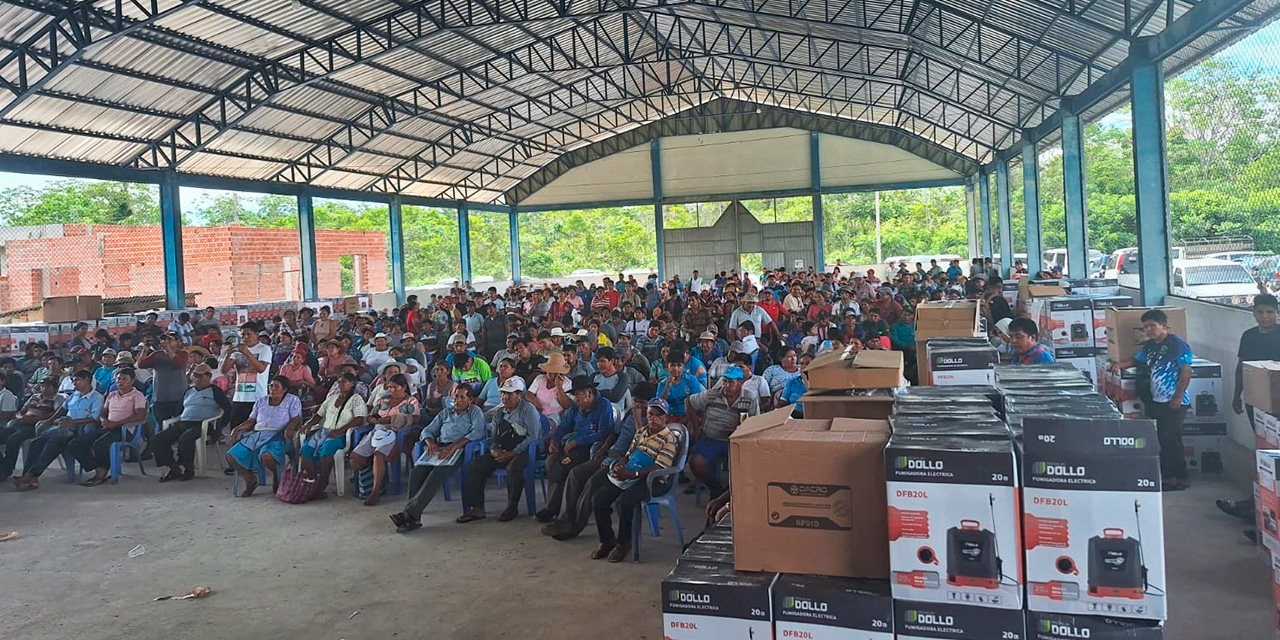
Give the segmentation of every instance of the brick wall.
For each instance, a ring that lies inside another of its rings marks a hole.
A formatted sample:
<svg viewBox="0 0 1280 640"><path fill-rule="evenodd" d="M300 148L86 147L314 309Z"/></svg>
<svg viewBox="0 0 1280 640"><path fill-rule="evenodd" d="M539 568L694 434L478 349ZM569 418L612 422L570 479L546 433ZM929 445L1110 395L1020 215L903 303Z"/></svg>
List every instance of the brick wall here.
<svg viewBox="0 0 1280 640"><path fill-rule="evenodd" d="M110 297L157 295L164 293L164 270L160 227L140 226L63 225L63 237L14 240L5 243L6 277L0 280L0 310L35 305L46 296L95 294ZM200 293L198 305L248 304L253 302L301 298L299 266L299 237L295 229L260 229L235 226L231 227L183 227L183 241L186 290ZM385 233L323 230L316 233L319 294L325 297L342 295L339 262L342 255L362 255L360 277L369 293L388 289Z"/></svg>

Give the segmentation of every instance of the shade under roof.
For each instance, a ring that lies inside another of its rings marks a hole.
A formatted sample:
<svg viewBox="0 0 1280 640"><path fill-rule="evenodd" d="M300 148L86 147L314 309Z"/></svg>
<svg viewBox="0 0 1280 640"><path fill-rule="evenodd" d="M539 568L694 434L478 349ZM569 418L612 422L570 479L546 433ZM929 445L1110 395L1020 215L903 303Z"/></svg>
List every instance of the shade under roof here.
<svg viewBox="0 0 1280 640"><path fill-rule="evenodd" d="M602 148L624 151L645 135L676 135L784 126L894 145L958 174L971 174L1036 126L1051 120L1064 98L1085 92L1124 65L1132 44L1150 36L1178 38L1197 10L1216 17L1215 28L1198 31L1165 59L1166 72L1175 72L1270 22L1280 8L1280 0L561 0L420 1L396 0L0 0L0 152L135 168L487 203L519 204ZM1086 116L1108 110L1125 98L1119 92L1090 104ZM738 118L738 129L717 126L724 118ZM627 145L608 142L632 132Z"/></svg>

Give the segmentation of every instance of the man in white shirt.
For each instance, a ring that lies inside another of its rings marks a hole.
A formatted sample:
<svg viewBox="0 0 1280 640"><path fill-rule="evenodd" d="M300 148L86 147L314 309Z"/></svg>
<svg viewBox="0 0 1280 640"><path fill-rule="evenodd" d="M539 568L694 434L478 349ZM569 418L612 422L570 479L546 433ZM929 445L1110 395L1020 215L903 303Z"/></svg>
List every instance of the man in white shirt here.
<svg viewBox="0 0 1280 640"><path fill-rule="evenodd" d="M728 324L728 329L735 329L745 321L752 321L755 336L759 337L763 334L766 325L772 325L772 320L766 312L757 306L758 299L755 293L746 293L741 298L741 304L731 315Z"/></svg>
<svg viewBox="0 0 1280 640"><path fill-rule="evenodd" d="M688 291L695 294L699 294L705 285L704 279L699 275L699 271L695 269L688 281Z"/></svg>

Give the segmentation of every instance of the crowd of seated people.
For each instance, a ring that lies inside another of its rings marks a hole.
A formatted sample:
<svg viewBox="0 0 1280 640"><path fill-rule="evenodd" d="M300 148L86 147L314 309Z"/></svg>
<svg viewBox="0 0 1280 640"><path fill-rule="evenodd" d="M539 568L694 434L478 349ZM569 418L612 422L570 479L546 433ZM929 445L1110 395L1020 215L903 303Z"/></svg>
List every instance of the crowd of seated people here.
<svg viewBox="0 0 1280 640"><path fill-rule="evenodd" d="M110 480L110 448L140 428L146 445L138 455L158 467L160 483L193 479L198 449L225 444L224 473L239 475L237 497L252 497L262 481L277 489L288 468L317 485L316 497L327 496L335 466L354 474L365 505L376 506L403 467L407 501L389 518L400 533L421 528L423 511L448 481L461 477L462 524L487 518L484 486L498 471L505 473L506 496L497 521L516 519L528 476L547 481L547 501L533 514L549 538L576 538L595 517L600 546L591 556L617 561L627 555L635 507L656 491L706 489L713 499L726 492L728 440L744 418L798 402L806 391L802 371L812 359L830 351L876 349L915 350L913 309L926 300L979 299L993 326L1011 311L993 302L1001 287L981 266L971 273L935 263L892 266L889 274L770 270L760 274L723 273L670 279L605 278L601 285L546 285L474 292L467 286L378 312L340 316L325 305L235 327L220 326L213 308L183 314L163 327L152 313L132 331L118 337L80 325L65 355L31 343L20 358L0 358L0 475L20 491L37 490L43 473L61 459L94 487ZM647 477L676 464L684 451L688 462L680 474Z"/></svg>

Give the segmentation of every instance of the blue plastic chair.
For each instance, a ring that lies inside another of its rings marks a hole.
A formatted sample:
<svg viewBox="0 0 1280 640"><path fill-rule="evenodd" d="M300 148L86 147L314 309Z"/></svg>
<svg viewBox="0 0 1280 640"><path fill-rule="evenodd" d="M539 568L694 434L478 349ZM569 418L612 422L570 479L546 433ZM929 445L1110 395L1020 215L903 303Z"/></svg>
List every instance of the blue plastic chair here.
<svg viewBox="0 0 1280 640"><path fill-rule="evenodd" d="M702 502L702 494L706 487L701 481L694 478L694 485L695 506L701 506ZM718 462L717 473L717 478L722 479L729 471L727 458L723 458ZM716 496L707 496L713 498Z"/></svg>
<svg viewBox="0 0 1280 640"><path fill-rule="evenodd" d="M536 493L538 449L542 436L550 431L550 422L546 416L540 414L540 432L535 434L534 441L528 449L529 460L524 471L525 484L524 488L525 500L528 514L532 516L536 511ZM494 474L498 481L499 489L505 485L508 473L505 468L496 469ZM544 500L546 499L545 476L544 472L543 477L543 486Z"/></svg>
<svg viewBox="0 0 1280 640"><path fill-rule="evenodd" d="M265 466L262 462L260 457L255 457L254 470L258 476L258 481L259 485L265 485L267 481L266 476L266 470ZM234 498L239 495L238 486L240 475L238 472L233 475L233 490L232 494ZM282 470L278 470L280 473Z"/></svg>
<svg viewBox="0 0 1280 640"><path fill-rule="evenodd" d="M637 506L632 534L633 540L633 559L638 563L640 556L641 528L641 511L647 518L652 537L660 537L660 507L665 507L670 511L679 544L683 548L684 540L676 502L676 496L679 485L677 479L686 467L691 444L688 437L688 433L684 426L673 422L667 427L678 433L679 441L676 458L672 467L655 471L646 476L646 481L651 496L649 500ZM654 482L661 478L669 478L668 487L662 495L654 496Z"/></svg>
<svg viewBox="0 0 1280 640"><path fill-rule="evenodd" d="M122 426L124 437L121 441L112 443L110 449L110 474L112 483L117 483L121 474L122 452L125 448L133 449L137 457L141 475L147 476L142 460L142 452L145 446L144 430L142 424L132 425L133 433L129 433L130 425ZM203 447L203 441L199 444Z"/></svg>
<svg viewBox="0 0 1280 640"><path fill-rule="evenodd" d="M460 491L464 481L463 471L469 462L486 450L486 441L482 440L468 444L463 453L463 464L458 466L452 479L456 482ZM441 489L445 502L452 501L452 495L450 487L450 479L446 479ZM420 441L414 446L414 460L420 457L426 449L424 443ZM468 509L464 502L462 508L464 515Z"/></svg>

